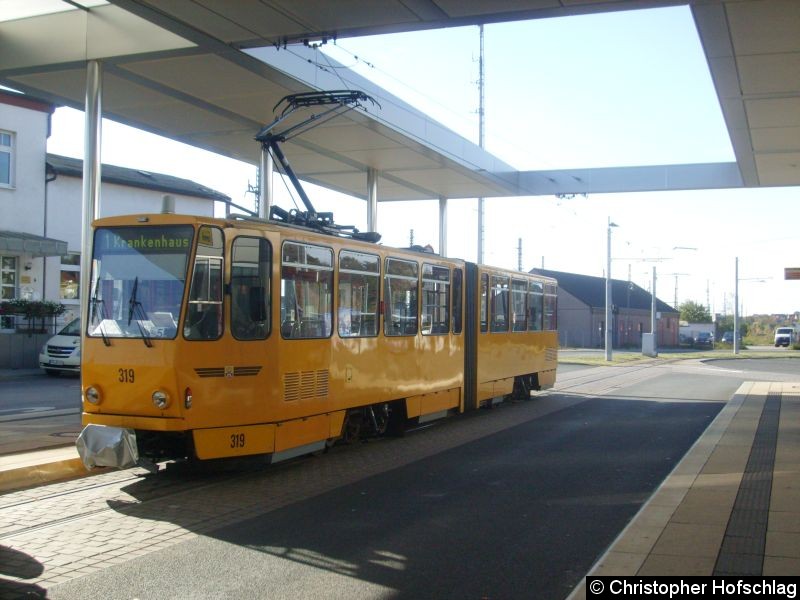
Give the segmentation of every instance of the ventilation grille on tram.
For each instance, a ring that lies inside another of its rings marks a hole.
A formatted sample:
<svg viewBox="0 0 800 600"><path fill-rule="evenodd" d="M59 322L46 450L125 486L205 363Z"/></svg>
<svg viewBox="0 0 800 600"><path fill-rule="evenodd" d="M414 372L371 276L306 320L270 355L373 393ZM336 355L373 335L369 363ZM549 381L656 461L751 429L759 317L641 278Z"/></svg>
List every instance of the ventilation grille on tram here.
<svg viewBox="0 0 800 600"><path fill-rule="evenodd" d="M291 401L323 397L327 397L328 393L329 379L329 373L326 369L316 371L305 371L301 372L285 373L283 377L284 385L284 401Z"/></svg>

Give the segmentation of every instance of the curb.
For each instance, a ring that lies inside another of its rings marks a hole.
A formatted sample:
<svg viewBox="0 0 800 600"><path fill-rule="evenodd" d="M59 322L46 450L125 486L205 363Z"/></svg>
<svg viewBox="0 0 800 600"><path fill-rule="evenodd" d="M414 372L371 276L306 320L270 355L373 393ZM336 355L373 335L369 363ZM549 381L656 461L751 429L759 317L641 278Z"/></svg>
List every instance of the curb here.
<svg viewBox="0 0 800 600"><path fill-rule="evenodd" d="M80 458L73 458L49 463L27 466L0 472L0 493L14 491L56 481L76 478L89 475Z"/></svg>

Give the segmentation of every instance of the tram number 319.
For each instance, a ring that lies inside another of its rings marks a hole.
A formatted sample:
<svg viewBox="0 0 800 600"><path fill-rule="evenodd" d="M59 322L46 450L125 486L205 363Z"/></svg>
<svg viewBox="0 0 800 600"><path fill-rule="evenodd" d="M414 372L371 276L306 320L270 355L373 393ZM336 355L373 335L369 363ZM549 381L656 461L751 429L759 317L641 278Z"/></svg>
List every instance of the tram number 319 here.
<svg viewBox="0 0 800 600"><path fill-rule="evenodd" d="M233 434L229 437L231 442L230 445L231 448L245 448L245 433L239 433L237 434Z"/></svg>

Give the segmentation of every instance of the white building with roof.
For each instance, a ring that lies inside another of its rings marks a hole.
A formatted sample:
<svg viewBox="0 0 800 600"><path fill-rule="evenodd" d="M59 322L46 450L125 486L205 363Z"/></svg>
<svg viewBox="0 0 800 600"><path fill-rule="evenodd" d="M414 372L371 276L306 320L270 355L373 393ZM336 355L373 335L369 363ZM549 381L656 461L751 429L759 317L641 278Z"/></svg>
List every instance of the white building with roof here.
<svg viewBox="0 0 800 600"><path fill-rule="evenodd" d="M79 316L79 305L81 234L82 160L47 154L46 147L54 105L27 96L0 90L0 303L16 299L56 301L66 306L66 312L52 327ZM166 175L103 164L100 211L102 217L123 214L161 212L164 194L173 196L176 213L213 216L215 202L231 202L228 196L191 181ZM20 317L0 310L0 368L35 366L39 346L50 333L36 334L28 332L29 324Z"/></svg>

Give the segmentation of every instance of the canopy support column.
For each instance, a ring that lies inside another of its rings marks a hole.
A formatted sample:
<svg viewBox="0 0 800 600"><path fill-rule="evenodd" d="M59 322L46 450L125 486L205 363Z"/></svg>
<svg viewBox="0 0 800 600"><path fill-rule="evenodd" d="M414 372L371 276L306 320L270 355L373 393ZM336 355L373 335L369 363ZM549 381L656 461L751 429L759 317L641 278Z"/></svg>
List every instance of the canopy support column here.
<svg viewBox="0 0 800 600"><path fill-rule="evenodd" d="M377 170L373 168L369 168L367 172L367 230L371 232L377 232L377 199L378 191L377 178L378 180Z"/></svg>
<svg viewBox="0 0 800 600"><path fill-rule="evenodd" d="M439 198L439 252L440 256L445 257L447 256L447 198L443 196Z"/></svg>
<svg viewBox="0 0 800 600"><path fill-rule="evenodd" d="M85 116L82 203L81 253L80 300L82 324L82 331L85 331L88 323L88 300L91 294L91 222L100 216L102 113L102 64L97 60L91 60L87 62L86 81Z"/></svg>

